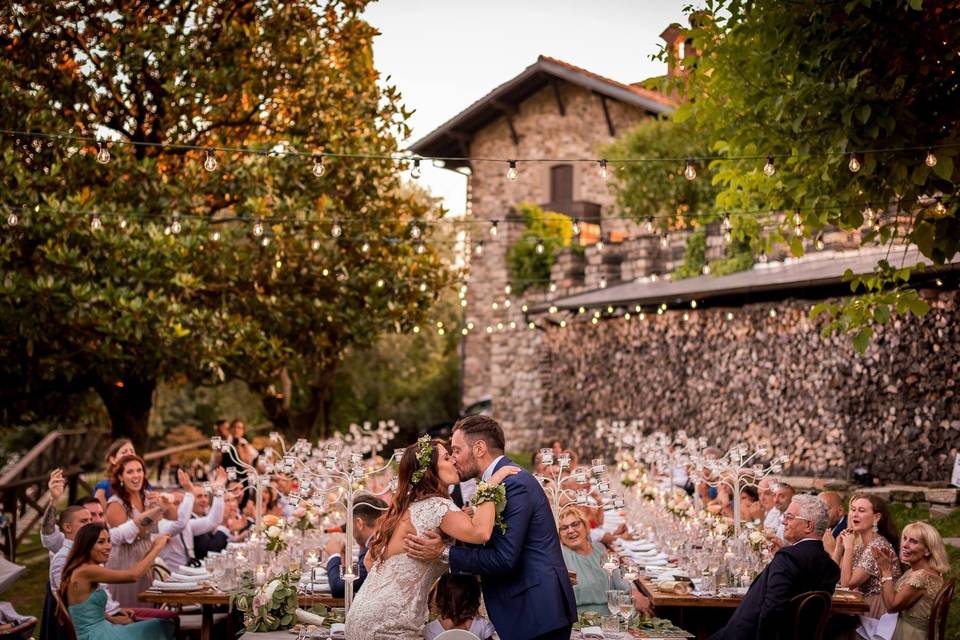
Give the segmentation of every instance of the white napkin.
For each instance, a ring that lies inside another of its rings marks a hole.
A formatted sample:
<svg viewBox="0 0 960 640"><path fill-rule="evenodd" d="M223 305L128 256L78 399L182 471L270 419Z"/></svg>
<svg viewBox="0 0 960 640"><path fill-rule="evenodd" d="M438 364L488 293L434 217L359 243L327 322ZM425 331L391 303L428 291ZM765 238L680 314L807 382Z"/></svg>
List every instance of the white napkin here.
<svg viewBox="0 0 960 640"><path fill-rule="evenodd" d="M189 575L209 575L208 571L203 567L193 567L186 565L184 565L179 568L177 573Z"/></svg>
<svg viewBox="0 0 960 640"><path fill-rule="evenodd" d="M151 586L151 588L159 590L196 590L201 586L196 582L176 582L155 580Z"/></svg>
<svg viewBox="0 0 960 640"><path fill-rule="evenodd" d="M602 630L600 626L590 626L581 628L581 635L584 640L591 639L602 639L605 637Z"/></svg>
<svg viewBox="0 0 960 640"><path fill-rule="evenodd" d="M320 627L324 623L325 618L299 608L295 612L296 618L301 622L305 624L312 624Z"/></svg>
<svg viewBox="0 0 960 640"><path fill-rule="evenodd" d="M175 572L172 572L169 577L171 582L175 581L178 582L197 582L200 580L208 579L212 578L212 575L208 573L193 574L187 575Z"/></svg>
<svg viewBox="0 0 960 640"><path fill-rule="evenodd" d="M341 639L345 637L345 625L342 623L335 623L331 625L330 634L330 638L341 638Z"/></svg>

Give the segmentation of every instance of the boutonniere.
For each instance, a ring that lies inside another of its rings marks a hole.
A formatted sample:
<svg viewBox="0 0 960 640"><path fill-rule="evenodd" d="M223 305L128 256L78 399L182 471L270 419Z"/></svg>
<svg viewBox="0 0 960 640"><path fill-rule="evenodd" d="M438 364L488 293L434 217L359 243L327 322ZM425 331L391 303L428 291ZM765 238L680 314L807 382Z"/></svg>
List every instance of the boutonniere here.
<svg viewBox="0 0 960 640"><path fill-rule="evenodd" d="M473 504L478 506L486 502L493 502L495 506L496 514L495 524L500 527L501 532L505 534L507 530L507 526L503 518L503 512L507 501L505 487L503 483L492 485L486 482L482 481L478 483L476 492L473 498Z"/></svg>

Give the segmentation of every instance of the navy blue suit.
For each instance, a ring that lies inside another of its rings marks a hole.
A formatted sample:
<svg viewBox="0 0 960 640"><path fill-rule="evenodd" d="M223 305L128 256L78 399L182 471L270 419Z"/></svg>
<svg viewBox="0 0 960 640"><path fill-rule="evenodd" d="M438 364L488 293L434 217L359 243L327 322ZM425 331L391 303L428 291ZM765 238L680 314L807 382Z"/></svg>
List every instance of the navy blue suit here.
<svg viewBox="0 0 960 640"><path fill-rule="evenodd" d="M341 560L340 556L334 556L329 559L327 565L327 575L332 597L337 598L344 598L345 594L345 584L340 574ZM358 576L354 583L354 594L358 591L362 585L367 575L367 570L364 564L364 559L368 549L365 545L361 550L358 557Z"/></svg>
<svg viewBox="0 0 960 640"><path fill-rule="evenodd" d="M847 528L848 524L848 518L846 514L845 514L838 523L834 526L832 530L832 534L834 538L838 538L843 531Z"/></svg>
<svg viewBox="0 0 960 640"><path fill-rule="evenodd" d="M507 528L505 535L496 525L489 543L481 547L455 546L450 551L450 572L458 574L480 575L487 610L500 638L504 640L526 640L546 635L569 638L571 626L577 619L575 598L561 550L559 538L552 511L542 487L530 473L523 471L504 480L507 500L503 515ZM495 470L507 465L518 466L505 457L496 465Z"/></svg>
<svg viewBox="0 0 960 640"><path fill-rule="evenodd" d="M825 591L832 594L840 577L840 569L825 551L821 541L810 539L785 547L778 551L770 563L753 582L744 598L725 627L711 636L710 640L768 640L780 637L780 633L786 631L792 632L789 607L790 598L809 591Z"/></svg>

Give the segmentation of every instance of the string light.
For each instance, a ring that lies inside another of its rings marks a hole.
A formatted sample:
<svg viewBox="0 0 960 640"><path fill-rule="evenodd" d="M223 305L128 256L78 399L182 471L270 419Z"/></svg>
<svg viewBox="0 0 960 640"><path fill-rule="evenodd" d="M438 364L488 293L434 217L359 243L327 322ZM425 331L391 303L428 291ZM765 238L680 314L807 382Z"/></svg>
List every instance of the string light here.
<svg viewBox="0 0 960 640"><path fill-rule="evenodd" d="M768 261L768 257L765 251L761 251L760 255L759 256L759 262L765 265Z"/></svg>
<svg viewBox="0 0 960 640"><path fill-rule="evenodd" d="M218 167L218 163L213 150L209 148L206 152L206 156L203 164L203 168L207 171L212 173L217 171Z"/></svg>
<svg viewBox="0 0 960 640"><path fill-rule="evenodd" d="M508 169L506 173L506 176L509 181L514 182L518 181L519 174L517 168L517 164L515 160L509 160L508 163Z"/></svg>
<svg viewBox="0 0 960 640"><path fill-rule="evenodd" d="M607 282L605 278L601 278L599 282L599 287L602 289L607 287Z"/></svg>
<svg viewBox="0 0 960 640"><path fill-rule="evenodd" d="M366 253L368 252L370 248L370 244L366 241L364 241L361 246L360 249L362 253Z"/></svg>
<svg viewBox="0 0 960 640"><path fill-rule="evenodd" d="M855 173L859 172L862 166L861 161L857 153L850 153L849 156L848 167L851 172Z"/></svg>
<svg viewBox="0 0 960 640"><path fill-rule="evenodd" d="M774 319L777 315L777 313L776 309L771 309L769 312L769 316Z"/></svg>
<svg viewBox="0 0 960 640"><path fill-rule="evenodd" d="M936 156L932 151L933 150L928 150L925 157L925 165L931 168L937 165L938 160Z"/></svg>
<svg viewBox="0 0 960 640"><path fill-rule="evenodd" d="M654 222L652 216L647 216L644 223L644 232L651 234L654 232Z"/></svg>
<svg viewBox="0 0 960 640"><path fill-rule="evenodd" d="M491 238L496 238L498 234L498 221L494 220L491 224L489 228L489 234Z"/></svg>
<svg viewBox="0 0 960 640"><path fill-rule="evenodd" d="M508 296L512 293L512 288L510 284L508 284L504 286L504 294Z"/></svg>
<svg viewBox="0 0 960 640"><path fill-rule="evenodd" d="M111 159L111 155L107 147L108 146L101 142L98 145L98 150L96 154L96 161L101 164L105 165L109 163Z"/></svg>
<svg viewBox="0 0 960 640"><path fill-rule="evenodd" d="M255 237L259 237L263 235L264 229L261 217L258 217L254 223L252 232Z"/></svg>
<svg viewBox="0 0 960 640"><path fill-rule="evenodd" d="M947 210L945 206L941 197L937 196L935 205L934 206L934 214L938 217L942 217L947 214Z"/></svg>
<svg viewBox="0 0 960 640"><path fill-rule="evenodd" d="M697 172L694 160L689 158L686 162L686 166L683 172L684 177L688 180L694 180L697 176Z"/></svg>
<svg viewBox="0 0 960 640"><path fill-rule="evenodd" d="M709 264L705 264L702 269L703 276L704 275L709 275L711 271L711 268Z"/></svg>
<svg viewBox="0 0 960 640"><path fill-rule="evenodd" d="M776 170L773 156L768 156L765 164L763 168L763 171L766 176L771 177L775 174Z"/></svg>
<svg viewBox="0 0 960 640"><path fill-rule="evenodd" d="M422 174L420 163L420 159L414 159L413 163L413 167L411 169L410 174L411 178L415 179L419 179Z"/></svg>
<svg viewBox="0 0 960 640"><path fill-rule="evenodd" d="M723 230L728 231L732 230L732 224L730 218L730 213L724 213L723 215L722 226Z"/></svg>
<svg viewBox="0 0 960 640"><path fill-rule="evenodd" d="M410 231L410 237L415 240L420 238L422 234L421 230L418 224L415 222L411 224Z"/></svg>
<svg viewBox="0 0 960 640"><path fill-rule="evenodd" d="M732 237L732 233L729 231L724 231L723 234L723 239L725 244L731 244L733 238Z"/></svg>
<svg viewBox="0 0 960 640"><path fill-rule="evenodd" d="M314 176L318 178L323 176L326 171L326 167L324 161L324 157L321 155L315 155L314 158L313 165L311 171Z"/></svg>
<svg viewBox="0 0 960 640"><path fill-rule="evenodd" d="M608 180L608 171L607 160L601 159L599 162L599 175L602 180Z"/></svg>
<svg viewBox="0 0 960 640"><path fill-rule="evenodd" d="M102 229L102 221L99 213L95 213L91 219L90 226L91 230L95 232Z"/></svg>
<svg viewBox="0 0 960 640"><path fill-rule="evenodd" d="M480 257L483 255L484 247L484 241L480 240L475 247L474 252L475 256Z"/></svg>
<svg viewBox="0 0 960 640"><path fill-rule="evenodd" d="M122 229L126 229L128 225L128 221L125 217L121 217L119 223L119 227Z"/></svg>
<svg viewBox="0 0 960 640"><path fill-rule="evenodd" d="M545 250L545 249L544 245L542 241L538 239L536 243L535 250L538 255L540 255L544 254Z"/></svg>
<svg viewBox="0 0 960 640"><path fill-rule="evenodd" d="M213 230L209 235L210 240L213 242L219 242L221 238L221 232L218 230Z"/></svg>
<svg viewBox="0 0 960 640"><path fill-rule="evenodd" d="M269 237L268 236L264 236L261 240L261 246L265 247L269 246L269 245L271 241Z"/></svg>
<svg viewBox="0 0 960 640"><path fill-rule="evenodd" d="M418 241L416 244L415 249L416 254L420 255L424 254L426 250L426 245L425 247L424 243Z"/></svg>
<svg viewBox="0 0 960 640"><path fill-rule="evenodd" d="M661 234L660 240L660 244L661 248L667 248L669 245L669 238L668 234L665 232Z"/></svg>
<svg viewBox="0 0 960 640"><path fill-rule="evenodd" d="M595 246L597 251L602 253L604 249L605 246L603 241L601 237L595 244Z"/></svg>
<svg viewBox="0 0 960 640"><path fill-rule="evenodd" d="M821 235L818 235L815 242L815 248L819 251L824 249L825 244L823 239Z"/></svg>
<svg viewBox="0 0 960 640"><path fill-rule="evenodd" d="M572 226L572 233L575 237L576 236L580 235L581 230L579 221L578 219L574 219Z"/></svg>
<svg viewBox="0 0 960 640"><path fill-rule="evenodd" d="M10 212L7 217L7 224L12 227L14 227L19 223L19 218L16 212Z"/></svg>
<svg viewBox="0 0 960 640"><path fill-rule="evenodd" d="M868 203L864 210L863 215L864 221L864 225L869 226L873 226L875 222L875 212L873 208Z"/></svg>
<svg viewBox="0 0 960 640"><path fill-rule="evenodd" d="M318 239L314 238L311 242L310 247L311 245L311 250L316 251L320 249L321 247L321 241Z"/></svg>
<svg viewBox="0 0 960 640"><path fill-rule="evenodd" d="M343 230L339 223L335 219L331 226L330 234L334 238L341 238Z"/></svg>
<svg viewBox="0 0 960 640"><path fill-rule="evenodd" d="M172 217L170 228L172 233L176 235L180 233L182 229L181 223L179 219L179 214L174 213Z"/></svg>

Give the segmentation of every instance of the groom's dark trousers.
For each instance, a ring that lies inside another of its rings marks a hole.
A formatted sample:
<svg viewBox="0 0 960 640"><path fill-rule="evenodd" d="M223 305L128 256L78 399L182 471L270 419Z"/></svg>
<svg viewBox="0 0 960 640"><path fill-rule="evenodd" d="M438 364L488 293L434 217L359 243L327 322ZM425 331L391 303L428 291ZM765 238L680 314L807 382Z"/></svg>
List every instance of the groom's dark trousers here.
<svg viewBox="0 0 960 640"><path fill-rule="evenodd" d="M575 598L563 557L553 514L543 489L530 473L523 471L505 479L507 501L503 513L507 529L505 534L496 525L490 540L484 547L473 548L457 546L450 550L450 572L480 576L487 610L501 640L569 639L572 625L577 619ZM504 457L494 469L516 464Z"/></svg>

